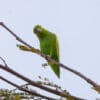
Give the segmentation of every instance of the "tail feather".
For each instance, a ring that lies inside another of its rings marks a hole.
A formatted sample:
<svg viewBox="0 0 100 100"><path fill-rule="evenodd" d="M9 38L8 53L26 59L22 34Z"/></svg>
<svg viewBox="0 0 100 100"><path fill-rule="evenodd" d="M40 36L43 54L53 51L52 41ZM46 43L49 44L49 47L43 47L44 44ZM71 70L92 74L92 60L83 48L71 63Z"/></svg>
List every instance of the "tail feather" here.
<svg viewBox="0 0 100 100"><path fill-rule="evenodd" d="M58 65L54 64L50 64L51 68L55 74L56 74L59 79L60 77L60 67Z"/></svg>

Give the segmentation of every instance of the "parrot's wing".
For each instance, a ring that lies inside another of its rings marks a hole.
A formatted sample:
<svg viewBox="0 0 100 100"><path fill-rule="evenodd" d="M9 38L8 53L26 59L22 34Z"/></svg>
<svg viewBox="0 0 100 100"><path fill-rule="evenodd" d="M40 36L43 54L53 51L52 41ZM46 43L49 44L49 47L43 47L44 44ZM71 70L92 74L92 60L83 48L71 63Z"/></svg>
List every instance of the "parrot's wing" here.
<svg viewBox="0 0 100 100"><path fill-rule="evenodd" d="M52 43L53 47L51 51L51 54L50 54L52 58L59 62L59 45L58 40L55 34L53 35L55 36L54 42L53 45Z"/></svg>
<svg viewBox="0 0 100 100"><path fill-rule="evenodd" d="M50 53L51 58L52 58L58 62L59 62L59 45L58 40L55 34L54 33L55 37L55 41L54 45L53 43L54 47L51 51L51 55ZM54 64L50 64L52 69L59 78L60 76L60 67L58 65Z"/></svg>

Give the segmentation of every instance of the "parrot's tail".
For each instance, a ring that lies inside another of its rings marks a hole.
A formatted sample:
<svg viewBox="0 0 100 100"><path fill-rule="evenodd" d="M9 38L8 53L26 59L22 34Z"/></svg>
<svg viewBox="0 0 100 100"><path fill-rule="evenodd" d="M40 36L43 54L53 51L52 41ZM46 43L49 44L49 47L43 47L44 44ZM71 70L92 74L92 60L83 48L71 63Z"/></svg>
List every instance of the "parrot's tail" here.
<svg viewBox="0 0 100 100"><path fill-rule="evenodd" d="M50 64L50 63L48 64L52 67L51 68L55 74L56 74L59 79L60 77L60 69L59 65L55 64Z"/></svg>

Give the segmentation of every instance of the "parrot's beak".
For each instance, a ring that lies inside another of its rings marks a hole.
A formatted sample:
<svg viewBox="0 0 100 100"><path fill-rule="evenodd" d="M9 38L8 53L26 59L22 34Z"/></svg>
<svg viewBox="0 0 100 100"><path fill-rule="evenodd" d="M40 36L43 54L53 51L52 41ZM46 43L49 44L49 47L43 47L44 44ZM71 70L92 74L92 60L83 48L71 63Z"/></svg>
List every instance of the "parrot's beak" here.
<svg viewBox="0 0 100 100"><path fill-rule="evenodd" d="M41 31L41 28L37 28L37 32L40 33L41 33L42 29Z"/></svg>

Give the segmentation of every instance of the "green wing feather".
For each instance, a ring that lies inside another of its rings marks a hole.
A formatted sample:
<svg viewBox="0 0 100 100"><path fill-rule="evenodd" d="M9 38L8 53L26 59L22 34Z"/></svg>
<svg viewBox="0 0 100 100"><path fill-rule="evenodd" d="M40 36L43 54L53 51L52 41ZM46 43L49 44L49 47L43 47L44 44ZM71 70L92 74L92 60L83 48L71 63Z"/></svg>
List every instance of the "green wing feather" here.
<svg viewBox="0 0 100 100"><path fill-rule="evenodd" d="M52 49L51 51L51 55L50 53L51 57L51 58L55 59L58 63L59 61L59 47L57 37L55 35L56 40L55 41L55 49ZM51 66L51 67L57 76L60 77L60 67L58 65L54 64L50 64Z"/></svg>

